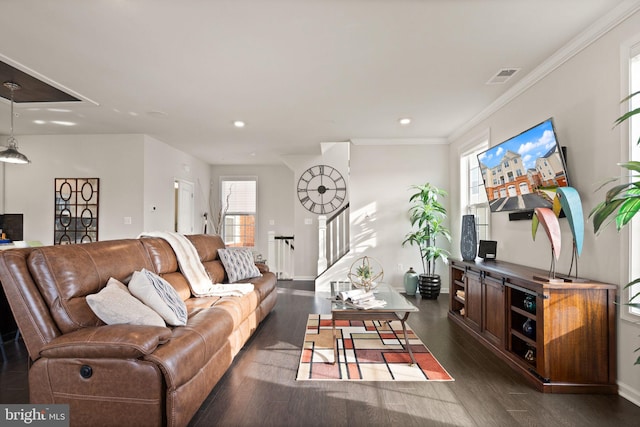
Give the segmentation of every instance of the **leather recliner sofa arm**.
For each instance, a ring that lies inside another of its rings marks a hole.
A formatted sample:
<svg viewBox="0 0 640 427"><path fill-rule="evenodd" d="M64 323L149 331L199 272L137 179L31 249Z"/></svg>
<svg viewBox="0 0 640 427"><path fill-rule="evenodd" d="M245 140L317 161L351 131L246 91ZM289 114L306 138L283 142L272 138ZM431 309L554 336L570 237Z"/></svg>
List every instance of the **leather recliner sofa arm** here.
<svg viewBox="0 0 640 427"><path fill-rule="evenodd" d="M158 346L167 342L171 337L172 333L170 329L165 327L121 324L93 327L88 327L57 337L42 348L40 352L40 357L55 358L130 358L137 359L153 353Z"/></svg>

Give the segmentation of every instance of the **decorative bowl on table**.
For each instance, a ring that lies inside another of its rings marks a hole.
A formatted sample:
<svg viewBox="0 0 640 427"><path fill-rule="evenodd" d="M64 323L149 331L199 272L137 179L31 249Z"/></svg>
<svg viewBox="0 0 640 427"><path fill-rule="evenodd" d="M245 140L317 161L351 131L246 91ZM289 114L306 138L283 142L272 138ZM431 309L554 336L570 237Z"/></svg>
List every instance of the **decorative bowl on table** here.
<svg viewBox="0 0 640 427"><path fill-rule="evenodd" d="M351 265L348 277L353 287L363 289L367 292L376 288L383 278L384 274L381 264L376 260L366 255L355 260L353 264Z"/></svg>

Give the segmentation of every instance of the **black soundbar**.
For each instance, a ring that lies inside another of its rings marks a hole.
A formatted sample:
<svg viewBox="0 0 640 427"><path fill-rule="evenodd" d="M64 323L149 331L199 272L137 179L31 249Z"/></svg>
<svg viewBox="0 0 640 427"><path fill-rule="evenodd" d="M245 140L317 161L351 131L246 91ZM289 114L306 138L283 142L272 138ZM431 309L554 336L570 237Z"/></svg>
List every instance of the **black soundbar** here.
<svg viewBox="0 0 640 427"><path fill-rule="evenodd" d="M509 219L510 221L523 220L528 220L532 219L534 212L533 210L528 210L526 211L520 211L510 212L509 215Z"/></svg>

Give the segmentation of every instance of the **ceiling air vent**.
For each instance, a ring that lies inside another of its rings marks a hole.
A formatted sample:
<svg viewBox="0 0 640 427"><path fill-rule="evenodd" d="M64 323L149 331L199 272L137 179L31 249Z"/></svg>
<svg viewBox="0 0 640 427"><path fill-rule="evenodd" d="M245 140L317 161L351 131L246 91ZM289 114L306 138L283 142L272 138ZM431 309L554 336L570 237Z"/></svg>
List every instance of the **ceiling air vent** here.
<svg viewBox="0 0 640 427"><path fill-rule="evenodd" d="M521 69L519 68L504 68L499 70L496 74L489 79L486 84L490 85L499 84L503 84L507 82L511 78Z"/></svg>

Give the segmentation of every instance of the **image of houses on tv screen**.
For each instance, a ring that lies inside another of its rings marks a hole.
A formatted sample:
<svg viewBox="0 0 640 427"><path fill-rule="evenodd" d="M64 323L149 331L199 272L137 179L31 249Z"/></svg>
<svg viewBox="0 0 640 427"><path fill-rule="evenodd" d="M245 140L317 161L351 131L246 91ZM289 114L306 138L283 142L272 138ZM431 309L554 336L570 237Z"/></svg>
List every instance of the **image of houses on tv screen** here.
<svg viewBox="0 0 640 427"><path fill-rule="evenodd" d="M537 207L551 207L556 188L568 185L565 168L562 159L551 120L550 119L478 155L481 170L490 207L492 212L533 209Z"/></svg>

